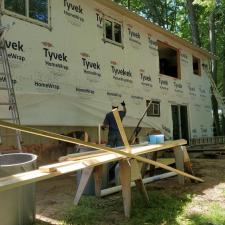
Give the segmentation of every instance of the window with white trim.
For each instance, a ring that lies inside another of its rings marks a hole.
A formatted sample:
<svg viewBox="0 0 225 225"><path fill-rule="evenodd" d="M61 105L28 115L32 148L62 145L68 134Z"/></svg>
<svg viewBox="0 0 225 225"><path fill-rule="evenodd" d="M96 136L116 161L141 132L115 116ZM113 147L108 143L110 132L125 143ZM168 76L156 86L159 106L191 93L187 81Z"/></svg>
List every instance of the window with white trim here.
<svg viewBox="0 0 225 225"><path fill-rule="evenodd" d="M112 43L118 45L122 46L122 24L118 22L108 18L105 18L104 21L104 41Z"/></svg>
<svg viewBox="0 0 225 225"><path fill-rule="evenodd" d="M4 10L13 16L13 15L17 16L22 19L30 19L41 23L48 24L49 22L49 0L4 0Z"/></svg>
<svg viewBox="0 0 225 225"><path fill-rule="evenodd" d="M156 100L152 101L150 106L147 111L147 116L158 117L160 117L160 101L154 101ZM148 106L150 102L150 100L146 100L146 105Z"/></svg>

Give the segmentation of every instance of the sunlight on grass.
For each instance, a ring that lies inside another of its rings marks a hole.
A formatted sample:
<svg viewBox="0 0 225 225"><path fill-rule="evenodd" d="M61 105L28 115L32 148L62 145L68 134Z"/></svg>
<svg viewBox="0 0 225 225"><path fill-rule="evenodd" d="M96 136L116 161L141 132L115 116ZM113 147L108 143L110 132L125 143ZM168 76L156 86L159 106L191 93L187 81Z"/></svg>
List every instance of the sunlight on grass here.
<svg viewBox="0 0 225 225"><path fill-rule="evenodd" d="M206 212L202 213L195 213L188 215L181 215L181 217L177 220L179 221L181 225L225 225L225 210L217 203L212 203L207 205L207 209ZM185 224L184 222L185 220Z"/></svg>
<svg viewBox="0 0 225 225"><path fill-rule="evenodd" d="M225 190L224 191L223 189L222 194L225 199Z"/></svg>

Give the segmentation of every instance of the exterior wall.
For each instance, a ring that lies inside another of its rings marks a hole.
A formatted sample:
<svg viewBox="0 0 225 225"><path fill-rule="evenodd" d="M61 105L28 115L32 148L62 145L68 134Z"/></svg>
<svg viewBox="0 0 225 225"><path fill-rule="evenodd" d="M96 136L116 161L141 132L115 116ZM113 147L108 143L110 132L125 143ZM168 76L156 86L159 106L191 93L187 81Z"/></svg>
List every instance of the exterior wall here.
<svg viewBox="0 0 225 225"><path fill-rule="evenodd" d="M70 0L66 1L54 0L51 4L52 30L5 15L2 18L3 24L11 26L6 35L11 67L19 109L22 124L35 126L54 127L59 131L77 127L95 127L103 121L106 112L110 111L113 103L119 105L124 99L127 105L127 115L124 121L125 126L130 127L135 126L145 109L147 99L156 99L161 101L161 117L145 117L142 126L147 127L155 126L163 130L169 131L172 137L172 123L171 104L187 105L190 127L190 137L212 136L212 125L210 87L205 71L201 68L202 76L193 75L192 62L192 54L206 63L208 59L200 53L175 42L164 36L120 14L93 1L83 0ZM159 61L158 57L157 40L163 41L180 50L181 80L159 74ZM103 13L123 23L124 48L119 47L112 44L103 42ZM123 69L132 75L125 78L121 75L115 74L115 69ZM79 13L67 7L69 3L78 6L82 9ZM88 67L86 62L97 63L97 69ZM130 31L140 34L140 38L133 37ZM150 80L143 80L141 74L145 75ZM0 84L4 82L0 74ZM95 136L97 131L90 131ZM16 49L15 45L20 46Z"/></svg>

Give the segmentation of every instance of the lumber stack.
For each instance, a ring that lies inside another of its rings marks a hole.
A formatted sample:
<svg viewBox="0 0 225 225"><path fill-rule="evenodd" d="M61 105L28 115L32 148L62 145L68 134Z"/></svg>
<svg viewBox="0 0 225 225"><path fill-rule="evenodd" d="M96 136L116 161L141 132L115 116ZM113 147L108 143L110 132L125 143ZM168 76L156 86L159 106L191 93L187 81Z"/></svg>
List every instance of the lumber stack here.
<svg viewBox="0 0 225 225"><path fill-rule="evenodd" d="M28 184L51 178L57 176L68 173L73 172L84 169L84 168L93 167L110 162L119 160L126 157L124 156L120 156L121 152L125 152L125 150L116 150L121 151L120 154L112 153L107 152L103 150L98 150L96 151L92 151L68 156L63 158L66 161L41 167L37 170L32 171L18 174L6 177L0 179L0 191L4 191L7 190ZM163 144L155 145L151 145L136 147L131 147L131 153L135 155L141 155L145 153L150 152L158 151L177 146L186 144L186 140L179 140L175 141L168 141Z"/></svg>

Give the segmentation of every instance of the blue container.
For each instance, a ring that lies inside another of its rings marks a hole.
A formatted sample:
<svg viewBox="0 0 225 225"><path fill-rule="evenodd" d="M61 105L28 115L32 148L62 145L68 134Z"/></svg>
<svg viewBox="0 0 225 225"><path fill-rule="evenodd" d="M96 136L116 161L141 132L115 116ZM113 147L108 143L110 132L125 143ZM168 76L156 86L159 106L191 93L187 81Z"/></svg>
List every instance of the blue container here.
<svg viewBox="0 0 225 225"><path fill-rule="evenodd" d="M149 135L149 143L152 144L156 144L156 136L158 135Z"/></svg>
<svg viewBox="0 0 225 225"><path fill-rule="evenodd" d="M148 140L150 144L160 144L164 143L164 135L162 134L158 135L150 135L148 136Z"/></svg>
<svg viewBox="0 0 225 225"><path fill-rule="evenodd" d="M164 142L164 135L162 134L160 135L156 135L156 143L159 144L163 144Z"/></svg>

